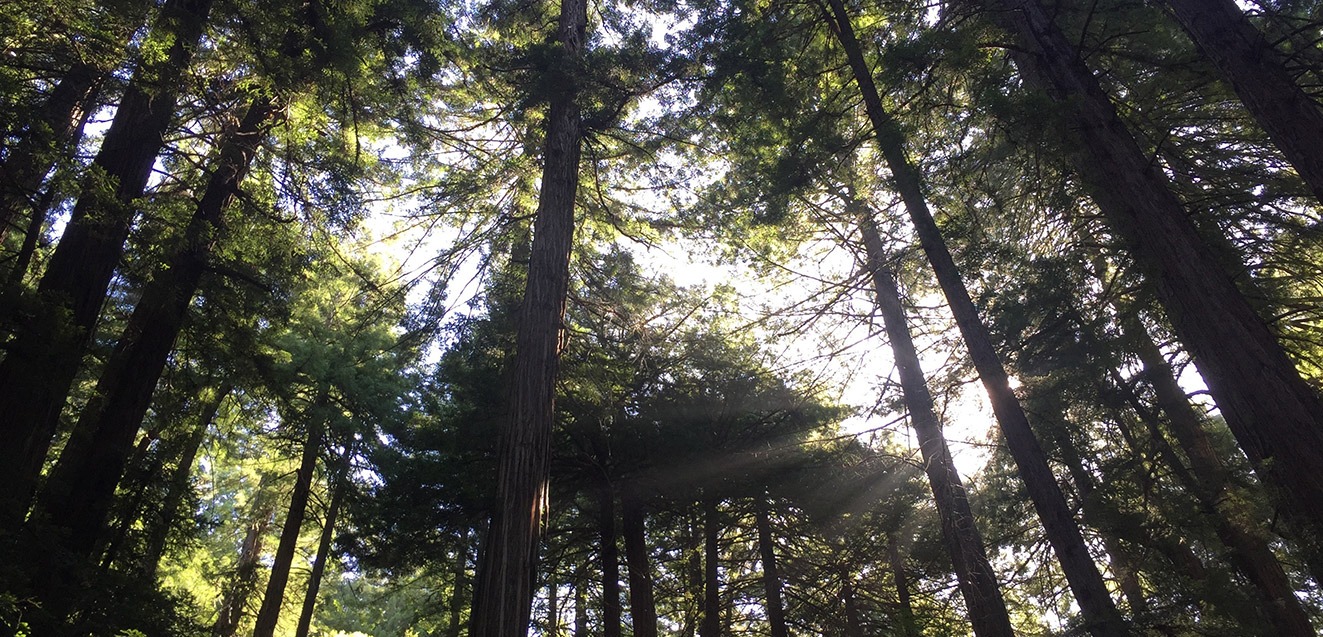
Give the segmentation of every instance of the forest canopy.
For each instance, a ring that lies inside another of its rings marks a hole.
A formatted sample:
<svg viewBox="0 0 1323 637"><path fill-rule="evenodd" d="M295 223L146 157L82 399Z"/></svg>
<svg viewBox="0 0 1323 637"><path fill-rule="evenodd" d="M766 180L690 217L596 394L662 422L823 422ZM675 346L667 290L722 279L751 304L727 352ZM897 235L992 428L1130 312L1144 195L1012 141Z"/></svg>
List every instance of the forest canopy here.
<svg viewBox="0 0 1323 637"><path fill-rule="evenodd" d="M1308 0L295 0L29 0L0 7L0 636L586 637L1311 636L1323 627L1323 4Z"/></svg>

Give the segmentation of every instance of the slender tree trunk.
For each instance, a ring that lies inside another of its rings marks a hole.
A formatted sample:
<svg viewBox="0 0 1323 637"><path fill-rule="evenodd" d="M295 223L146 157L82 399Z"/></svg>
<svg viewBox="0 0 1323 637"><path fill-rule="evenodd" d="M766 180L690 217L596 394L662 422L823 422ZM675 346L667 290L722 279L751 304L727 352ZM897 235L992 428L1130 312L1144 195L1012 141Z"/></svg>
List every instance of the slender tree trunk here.
<svg viewBox="0 0 1323 637"><path fill-rule="evenodd" d="M4 414L3 434L8 444L0 446L0 528L13 528L22 520L56 428L60 412L82 358L136 211L133 201L143 194L154 162L163 145L163 136L175 114L175 104L183 72L188 66L211 9L212 0L170 0L163 9L157 28L168 30L172 43L163 59L152 59L140 65L132 78L104 140L60 242L37 288L46 305L43 310L20 318L5 358L0 363L0 414ZM114 192L103 192L108 183Z"/></svg>
<svg viewBox="0 0 1323 637"><path fill-rule="evenodd" d="M616 533L616 523L613 491L608 483L603 482L599 491L598 526L602 575L602 634L606 637L622 637L622 614L620 580L619 555Z"/></svg>
<svg viewBox="0 0 1323 637"><path fill-rule="evenodd" d="M684 575L686 581L685 610L684 622L680 634L684 637L695 637L695 632L702 621L704 574L703 563L703 539L701 529L697 528L700 524L692 514L686 518L686 537Z"/></svg>
<svg viewBox="0 0 1323 637"><path fill-rule="evenodd" d="M35 518L68 532L65 545L75 556L88 557L101 533L123 470L128 449L150 405L151 399L203 276L222 225L223 212L234 197L275 110L270 98L258 98L248 109L241 123L222 143L217 164L186 230L182 245L146 287L97 384L96 391L84 409L38 500Z"/></svg>
<svg viewBox="0 0 1323 637"><path fill-rule="evenodd" d="M1285 65L1285 59L1248 19L1233 0L1166 0L1166 4L1204 55L1224 76L1248 110L1308 185L1318 200L1323 201L1323 121L1323 114L1318 105L1292 78Z"/></svg>
<svg viewBox="0 0 1323 637"><path fill-rule="evenodd" d="M1297 512L1311 543L1323 537L1323 401L1302 378L1267 325L1244 298L1199 237L1163 174L1143 152L1073 45L1052 22L1044 7L1034 0L982 0L991 17L1020 38L1015 60L1027 83L1042 88L1074 118L1072 129L1078 136L1072 160L1112 228L1151 281L1175 331L1192 356L1234 435L1281 507Z"/></svg>
<svg viewBox="0 0 1323 637"><path fill-rule="evenodd" d="M777 566L775 551L775 541L772 534L770 518L767 506L766 496L757 496L754 501L755 513L755 524L757 532L760 557L762 566L767 618L769 623L771 637L791 637L786 623L782 591L782 582Z"/></svg>
<svg viewBox="0 0 1323 637"><path fill-rule="evenodd" d="M998 636L1011 637L1013 632L1007 610L970 507L967 494L954 465L921 367L917 350L912 340L896 282L885 264L885 249L872 219L861 213L860 223L877 302L899 371L903 395L912 425L918 437L925 468L942 523L943 538L951 558L974 632L981 637Z"/></svg>
<svg viewBox="0 0 1323 637"><path fill-rule="evenodd" d="M100 554L100 567L104 570L109 568L115 562L135 523L139 521L148 488L162 470L163 464L162 452L160 448L148 458L152 442L158 440L159 436L154 432L148 432L140 438L127 465L131 467L138 467L137 475L124 487L130 492L121 497L113 517L118 521L115 529L107 529L110 535L106 539L104 551L95 551Z"/></svg>
<svg viewBox="0 0 1323 637"><path fill-rule="evenodd" d="M576 571L576 579L574 585L574 637L590 637L588 625L587 593L588 581L586 563L581 561Z"/></svg>
<svg viewBox="0 0 1323 637"><path fill-rule="evenodd" d="M899 539L895 533L888 538L888 556L896 590L902 637L921 637L911 599L909 578Z"/></svg>
<svg viewBox="0 0 1323 637"><path fill-rule="evenodd" d="M332 477L334 483L331 487L331 496L327 507L316 554L312 566L299 619L295 633L296 637L308 637L319 591L334 537L337 518L348 485L347 478L344 473L347 469L350 453L347 447L338 476Z"/></svg>
<svg viewBox="0 0 1323 637"><path fill-rule="evenodd" d="M190 488L190 480L198 452L224 400L234 388L227 380L217 389L213 390L212 398L206 403L171 475L167 492L156 520L150 523L141 565L144 581L150 583L155 582L160 561L165 552L169 536L179 515L181 506Z"/></svg>
<svg viewBox="0 0 1323 637"><path fill-rule="evenodd" d="M448 612L449 617L444 637L459 637L461 630L466 597L464 593L468 585L468 577L467 573L470 550L470 533L468 529L463 529L460 534L457 541L456 553L452 567L452 576L453 580L452 589Z"/></svg>
<svg viewBox="0 0 1323 637"><path fill-rule="evenodd" d="M241 546L234 575L222 599L217 618L211 629L211 637L234 637L247 607L249 599L256 588L257 578L261 563L263 539L272 517L271 510L261 509L248 528Z"/></svg>
<svg viewBox="0 0 1323 637"><path fill-rule="evenodd" d="M972 301L924 197L921 173L910 161L901 127L884 108L881 98L841 0L828 0L835 28L863 98L880 151L891 172L894 187L902 199L922 247L946 299L991 402L995 416L1044 529L1083 616L1087 630L1096 637L1122 636L1130 632L1116 607L1095 564L1018 399L1010 386L1008 376Z"/></svg>
<svg viewBox="0 0 1323 637"><path fill-rule="evenodd" d="M658 617L655 603L651 568L645 530L646 514L635 487L627 486L622 494L621 506L622 512L622 526L629 580L629 595L634 637L658 637Z"/></svg>
<svg viewBox="0 0 1323 637"><path fill-rule="evenodd" d="M582 125L574 89L568 87L551 97L543 162L543 173L524 299L520 307L511 386L498 452L497 507L481 556L471 637L518 637L528 633L537 558L549 476L550 439L554 417L554 394L568 284L582 134ZM586 0L561 0L558 41L568 69L583 55L587 17Z"/></svg>
<svg viewBox="0 0 1323 637"><path fill-rule="evenodd" d="M547 637L560 637L560 619L559 615L560 611L559 602L558 582L552 580L547 582L547 592L548 598L547 607L546 630Z"/></svg>
<svg viewBox="0 0 1323 637"><path fill-rule="evenodd" d="M310 423L286 518L282 526L279 543L273 561L261 607L257 616L253 637L273 637L283 604L284 596L311 492L312 482L321 448L326 422ZM317 403L322 404L327 400L323 396Z"/></svg>
<svg viewBox="0 0 1323 637"><path fill-rule="evenodd" d="M860 615L853 585L849 580L848 573L843 584L841 594L845 624L844 629L845 637L864 637ZM906 632L902 633L902 637L917 637Z"/></svg>
<svg viewBox="0 0 1323 637"><path fill-rule="evenodd" d="M715 496L707 495L703 501L703 602L702 619L698 629L699 637L719 637L721 632L721 604L719 570L719 520L718 501Z"/></svg>

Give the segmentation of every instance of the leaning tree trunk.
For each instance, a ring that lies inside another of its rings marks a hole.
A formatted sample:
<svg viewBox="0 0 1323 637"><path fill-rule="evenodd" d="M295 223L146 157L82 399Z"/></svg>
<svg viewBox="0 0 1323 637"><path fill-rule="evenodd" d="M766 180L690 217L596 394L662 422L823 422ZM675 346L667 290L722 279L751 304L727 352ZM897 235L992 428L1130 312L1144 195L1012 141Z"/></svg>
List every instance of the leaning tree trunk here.
<svg viewBox="0 0 1323 637"><path fill-rule="evenodd" d="M273 637L283 604L284 596L310 496L313 476L321 449L326 423L314 420L308 424L308 431L288 510L281 531L280 540L275 553L262 604L256 619L254 637ZM327 399L323 396L312 411L314 418L320 418L319 408Z"/></svg>
<svg viewBox="0 0 1323 637"><path fill-rule="evenodd" d="M1281 509L1293 511L1309 542L1323 538L1323 401L1303 379L1271 331L1219 265L1190 222L1181 201L1173 193L1165 176L1142 150L1076 49L1053 23L1045 7L1033 0L982 0L992 18L1018 36L1019 46L1013 55L1026 83L1044 89L1074 121L1071 129L1077 137L1071 159L1111 227L1156 288L1157 295L1179 339L1185 345L1239 443Z"/></svg>
<svg viewBox="0 0 1323 637"><path fill-rule="evenodd" d="M551 96L543 161L543 172L524 297L518 312L518 326L510 389L498 450L497 503L481 558L472 621L471 637L518 637L528 633L538 550L548 490L550 443L554 414L554 394L567 293L583 125L572 86L576 81L568 79L568 86ZM561 0L558 37L566 71L571 73L583 54L587 17L586 0Z"/></svg>
<svg viewBox="0 0 1323 637"><path fill-rule="evenodd" d="M967 493L956 470L941 428L910 332L895 279L885 263L885 249L872 217L860 213L860 224L878 308L891 344L901 383L903 398L919 441L923 462L942 523L942 533L976 635L1010 637L1014 634L1001 592L988 558L969 503Z"/></svg>
<svg viewBox="0 0 1323 637"><path fill-rule="evenodd" d="M783 584L779 573L775 551L775 541L773 537L766 496L756 496L754 501L755 513L755 524L757 532L759 552L762 566L767 618L769 623L771 637L790 637L785 617L784 603L782 597Z"/></svg>
<svg viewBox="0 0 1323 637"><path fill-rule="evenodd" d="M85 407L41 494L33 517L65 532L64 544L76 558L88 558L98 542L124 468L127 453L149 407L154 392L208 264L209 257L221 231L223 213L236 194L276 109L269 98L261 97L251 104L238 128L222 142L216 166L183 237L183 244L147 285L98 382L95 392Z"/></svg>
<svg viewBox="0 0 1323 637"><path fill-rule="evenodd" d="M604 481L599 488L598 527L602 581L601 624L603 637L622 637L622 612L620 582L619 551L617 542L614 495L609 483Z"/></svg>
<svg viewBox="0 0 1323 637"><path fill-rule="evenodd" d="M170 477L166 494L155 520L149 523L144 554L141 560L142 580L148 584L154 584L161 559L164 554L170 534L179 516L181 507L190 489L190 479L198 452L224 400L234 388L228 380L217 389L213 390L213 395L205 405Z"/></svg>
<svg viewBox="0 0 1323 637"><path fill-rule="evenodd" d="M349 486L347 474L352 447L346 447L340 466L332 477L331 497L326 510L317 550L312 566L304 599L295 633L296 637L308 637L321 583L334 537L336 522L345 494Z"/></svg>
<svg viewBox="0 0 1323 637"><path fill-rule="evenodd" d="M1167 4L1196 45L1231 85L1241 101L1310 188L1316 198L1323 203L1323 109L1294 80L1287 69L1284 58L1244 14L1234 0L1165 0Z"/></svg>
<svg viewBox="0 0 1323 637"><path fill-rule="evenodd" d="M698 628L698 637L719 637L721 630L721 613L720 584L718 564L720 548L719 543L719 520L718 501L715 496L705 495L702 503L703 515L703 593L702 618Z"/></svg>
<svg viewBox="0 0 1323 637"><path fill-rule="evenodd" d="M37 290L45 306L34 314L21 316L0 368L0 414L4 414L4 445L0 445L0 528L13 528L22 520L56 428L60 412L79 366L136 212L134 200L141 198L174 113L177 95L212 6L212 0L170 0L163 9L157 28L168 32L172 43L163 59L150 58L137 68L90 170L89 178Z"/></svg>
<svg viewBox="0 0 1323 637"><path fill-rule="evenodd" d="M626 485L621 498L622 524L629 583L629 598L634 637L658 637L658 620L653 587L653 579L645 533L646 514L635 485Z"/></svg>
<svg viewBox="0 0 1323 637"><path fill-rule="evenodd" d="M1025 414L1009 383L1008 376L972 301L924 197L921 173L910 161L900 124L886 111L842 1L828 0L833 22L873 126L878 148L891 172L893 184L912 221L921 246L935 274L989 398L998 423L1050 543L1079 607L1087 630L1097 637L1125 636L1130 632L1108 591Z"/></svg>

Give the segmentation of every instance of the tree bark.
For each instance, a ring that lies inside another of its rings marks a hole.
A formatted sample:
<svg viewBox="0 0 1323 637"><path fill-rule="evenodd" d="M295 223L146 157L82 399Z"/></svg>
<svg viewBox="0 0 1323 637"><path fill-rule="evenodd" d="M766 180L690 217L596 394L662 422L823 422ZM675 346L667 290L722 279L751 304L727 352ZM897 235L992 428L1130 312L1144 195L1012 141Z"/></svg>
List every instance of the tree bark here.
<svg viewBox="0 0 1323 637"><path fill-rule="evenodd" d="M893 533L888 539L888 556L891 570L896 590L902 637L921 637L911 599L909 577L904 558L901 552L899 538ZM853 590L849 599L853 600Z"/></svg>
<svg viewBox="0 0 1323 637"><path fill-rule="evenodd" d="M845 625L844 630L845 637L864 637L861 620L853 585L849 580L847 575L842 587L841 595ZM901 637L916 637L907 632L903 632Z"/></svg>
<svg viewBox="0 0 1323 637"><path fill-rule="evenodd" d="M1163 174L1138 145L1076 49L1057 28L1042 5L1033 0L983 0L991 17L1020 38L1015 60L1027 83L1043 89L1073 117L1077 139L1071 159L1113 229L1152 283L1178 337L1187 348L1237 440L1281 507L1298 512L1311 542L1323 537L1323 402L1299 374L1262 318L1258 316L1201 240Z"/></svg>
<svg viewBox="0 0 1323 637"><path fill-rule="evenodd" d="M129 447L145 416L158 381L168 361L221 230L224 211L234 197L276 109L269 97L253 101L237 129L223 139L216 167L187 228L182 245L146 287L97 384L96 391L84 409L37 502L35 518L67 532L64 545L77 557L87 558L97 544L121 477Z"/></svg>
<svg viewBox="0 0 1323 637"><path fill-rule="evenodd" d="M718 501L715 496L707 495L703 501L703 609L701 622L698 628L699 637L719 637L721 632L721 609L719 567L719 520Z"/></svg>
<svg viewBox="0 0 1323 637"><path fill-rule="evenodd" d="M622 612L620 582L619 553L616 532L616 521L613 491L608 483L604 483L599 488L598 524L600 556L602 573L602 634L606 637L622 637Z"/></svg>
<svg viewBox="0 0 1323 637"><path fill-rule="evenodd" d="M60 412L80 364L136 211L133 201L143 194L154 162L163 145L163 136L175 115L175 104L182 79L207 20L213 0L170 0L163 9L157 28L169 30L172 43L163 59L139 65L123 97L61 239L37 288L44 307L33 314L19 317L9 351L0 364L0 414L4 414L4 436L8 444L0 446L0 528L13 528L21 523L56 428Z"/></svg>
<svg viewBox="0 0 1323 637"><path fill-rule="evenodd" d="M1286 67L1284 58L1247 18L1233 0L1165 0L1168 6L1197 46L1228 82L1247 109L1299 174L1319 201L1323 201L1323 115L1318 105L1292 78Z"/></svg>
<svg viewBox="0 0 1323 637"><path fill-rule="evenodd" d="M332 546L337 518L348 484L346 474L350 456L349 448L347 446L338 475L332 477L331 496L326 510L317 550L312 566L295 634L298 637L305 637L309 635L311 623L314 613L321 582L324 575L327 561Z"/></svg>
<svg viewBox="0 0 1323 637"><path fill-rule="evenodd" d="M160 561L165 552L169 536L180 513L180 508L189 489L194 463L211 424L214 420L222 403L233 389L233 384L226 382L214 391L213 398L206 403L171 475L167 492L156 520L150 523L141 565L143 580L150 583L155 582Z"/></svg>
<svg viewBox="0 0 1323 637"><path fill-rule="evenodd" d="M463 529L458 538L455 558L452 567L452 576L453 580L452 589L448 612L449 617L444 637L459 637L462 625L462 616L466 599L464 593L468 580L467 572L470 549L470 533L469 529Z"/></svg>
<svg viewBox="0 0 1323 637"><path fill-rule="evenodd" d="M766 602L765 606L771 637L790 637L789 630L786 622L782 590L783 584L777 566L775 551L775 540L772 533L770 518L767 507L766 496L756 496L754 501L755 513L755 523L758 539L759 552L763 570L762 578Z"/></svg>
<svg viewBox="0 0 1323 637"><path fill-rule="evenodd" d="M541 184L525 294L520 307L510 394L498 449L497 508L482 550L471 637L515 637L528 633L536 565L549 478L550 439L554 417L554 397L567 292L582 135L582 124L572 80L550 99ZM574 74L582 60L587 19L586 0L561 0L558 35L563 68Z"/></svg>
<svg viewBox="0 0 1323 637"><path fill-rule="evenodd" d="M1095 564L1020 403L1009 384L1008 375L974 306L924 197L921 173L909 160L905 137L897 121L886 111L841 0L828 0L833 24L863 98L881 155L889 167L896 192L900 195L922 247L946 299L981 380L989 396L993 412L1060 565L1080 609L1087 631L1097 637L1126 636L1130 631L1116 607Z"/></svg>
<svg viewBox="0 0 1323 637"><path fill-rule="evenodd" d="M262 604L255 623L254 637L273 637L284 601L284 596L310 496L313 477L320 454L326 422L313 422L308 424L308 431L288 510L281 531L279 543L273 561ZM324 396L318 402L319 406L327 400Z"/></svg>
<svg viewBox="0 0 1323 637"><path fill-rule="evenodd" d="M624 490L621 501L622 517L622 527L628 571L630 606L634 637L658 637L658 619L654 596L651 565L645 531L646 514L635 488L631 486Z"/></svg>
<svg viewBox="0 0 1323 637"><path fill-rule="evenodd" d="M982 538L976 526L965 489L953 463L911 335L895 280L885 263L885 248L872 219L862 212L859 218L878 309L882 317L900 377L903 397L913 427L918 437L925 468L942 523L943 538L951 558L975 634L981 637L997 636L1010 637L1014 634L995 574L987 558Z"/></svg>
<svg viewBox="0 0 1323 637"><path fill-rule="evenodd" d="M264 508L259 510L249 527L241 544L235 572L228 589L223 596L216 621L212 624L211 633L212 637L234 637L251 595L255 591L258 571L261 565L262 547L264 537L272 515L270 510Z"/></svg>

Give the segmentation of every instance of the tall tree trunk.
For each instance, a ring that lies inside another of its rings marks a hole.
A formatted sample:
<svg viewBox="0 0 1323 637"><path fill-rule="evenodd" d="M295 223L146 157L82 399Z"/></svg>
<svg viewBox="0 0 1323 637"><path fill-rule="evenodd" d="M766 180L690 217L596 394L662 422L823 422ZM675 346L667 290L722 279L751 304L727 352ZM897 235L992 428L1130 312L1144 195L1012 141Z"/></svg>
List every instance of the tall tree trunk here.
<svg viewBox="0 0 1323 637"><path fill-rule="evenodd" d="M233 199L275 111L272 100L263 96L250 104L241 123L222 142L216 166L183 237L183 244L147 285L98 382L95 393L85 407L40 496L33 517L68 532L64 544L76 557L87 558L97 544L122 474L128 450L151 403L151 399L198 288L221 229L224 210Z"/></svg>
<svg viewBox="0 0 1323 637"><path fill-rule="evenodd" d="M1263 530L1253 528L1246 513L1235 509L1236 498L1229 493L1229 472L1204 429L1203 419L1193 408L1160 350L1137 319L1128 321L1124 328L1125 334L1134 344L1143 366L1143 375L1153 389L1159 406L1167 417L1169 428L1191 462L1188 471L1178 466L1174 473L1200 504L1202 511L1227 549L1230 563L1252 583L1259 597L1263 611L1279 635L1316 635L1310 620L1295 593L1295 589L1269 545ZM1169 462L1180 463L1174 454L1168 454ZM1153 417L1141 410L1140 418ZM1161 437L1161 431L1155 427L1155 435Z"/></svg>
<svg viewBox="0 0 1323 637"><path fill-rule="evenodd" d="M547 585L547 606L546 633L547 637L560 637L560 608L559 604L560 598L558 590L559 584L554 578L549 578Z"/></svg>
<svg viewBox="0 0 1323 637"><path fill-rule="evenodd" d="M326 422L310 422L296 479L289 506L281 531L279 543L273 561L262 604L255 623L254 637L273 637L283 604L284 596L303 523L305 517L313 479L321 449ZM318 401L319 406L327 401L324 395Z"/></svg>
<svg viewBox="0 0 1323 637"><path fill-rule="evenodd" d="M849 581L847 573L841 592L845 625L844 630L845 637L864 637L863 629L853 584ZM917 637L907 632L902 632L902 637Z"/></svg>
<svg viewBox="0 0 1323 637"><path fill-rule="evenodd" d="M767 618L769 623L771 637L790 637L786 622L782 591L783 584L778 570L775 552L775 541L772 531L766 496L756 496L754 500L755 514L755 524L757 532L760 558L762 566Z"/></svg>
<svg viewBox="0 0 1323 637"><path fill-rule="evenodd" d="M698 630L699 637L719 637L721 632L721 604L719 570L719 514L717 497L707 494L702 502L703 512L703 595L702 618Z"/></svg>
<svg viewBox="0 0 1323 637"><path fill-rule="evenodd" d="M841 0L828 0L835 29L862 95L880 152L891 172L894 189L900 195L923 250L935 274L989 398L995 416L1044 529L1083 616L1087 630L1097 637L1123 636L1130 632L1116 607L1095 564L1020 403L1010 386L1008 376L972 301L924 197L921 173L909 160L906 140L898 122L886 111L843 4Z"/></svg>
<svg viewBox="0 0 1323 637"><path fill-rule="evenodd" d="M156 480L163 467L163 451L159 448L148 458L152 442L159 439L157 432L146 432L140 439L127 463L131 467L139 467L135 477L127 481L125 488L128 492L121 498L112 517L118 521L114 529L107 529L108 534L103 551L98 549L100 566L103 570L109 568L116 560L134 525L140 520L144 501L151 483Z"/></svg>
<svg viewBox="0 0 1323 637"><path fill-rule="evenodd" d="M457 541L455 558L452 567L452 592L449 604L447 626L443 637L459 637L462 625L462 616L466 601L465 591L468 585L468 576L467 572L470 550L470 531L466 528L461 531Z"/></svg>
<svg viewBox="0 0 1323 637"><path fill-rule="evenodd" d="M143 581L154 584L161 559L165 552L169 536L179 516L181 506L190 488L190 480L197 455L210 427L216 416L222 403L233 389L233 385L225 380L218 389L214 389L210 398L204 405L195 428L187 441L171 474L166 494L156 519L149 524L144 554L141 563Z"/></svg>
<svg viewBox="0 0 1323 637"><path fill-rule="evenodd" d="M5 415L4 436L8 444L0 445L0 528L12 528L21 522L57 426L59 414L80 364L136 211L133 201L143 194L155 160L163 145L163 136L175 114L175 104L182 77L206 23L213 0L169 0L156 27L168 31L172 43L164 57L143 62L134 73L90 172L89 178L37 290L45 306L34 314L20 317L9 350L0 365L0 413ZM113 193L102 192L106 183L111 185Z"/></svg>
<svg viewBox="0 0 1323 637"><path fill-rule="evenodd" d="M888 556L897 594L898 610L900 617L901 633L902 637L921 637L911 599L909 577L900 545L898 534L891 534L888 539Z"/></svg>
<svg viewBox="0 0 1323 637"><path fill-rule="evenodd" d="M873 220L866 214L860 213L859 219L878 308L890 341L901 382L902 392L912 425L918 437L925 468L942 523L943 538L951 558L974 632L981 637L1014 635L1008 613L969 504L967 493L957 472L944 437L910 332L895 279L886 265L885 248Z"/></svg>
<svg viewBox="0 0 1323 637"><path fill-rule="evenodd" d="M332 478L331 496L326 510L317 550L312 566L295 635L299 637L308 637L319 591L334 537L336 523L338 514L348 487L347 471L352 447L346 447L344 456L341 460L341 466Z"/></svg>
<svg viewBox="0 0 1323 637"><path fill-rule="evenodd" d="M1248 110L1308 185L1318 200L1323 201L1323 143L1323 114L1318 105L1292 78L1286 67L1284 58L1242 12L1234 0L1166 0L1166 4L1204 55L1224 76Z"/></svg>
<svg viewBox="0 0 1323 637"><path fill-rule="evenodd" d="M1181 342L1186 346L1236 438L1280 506L1297 512L1311 542L1323 537L1323 401L1302 378L1267 325L1244 298L1199 237L1162 172L1140 148L1077 50L1054 24L1043 6L1034 0L982 0L992 18L1019 37L1019 47L1013 55L1026 83L1042 88L1072 116L1077 137L1071 159L1112 228L1150 280Z"/></svg>
<svg viewBox="0 0 1323 637"><path fill-rule="evenodd" d="M623 490L621 500L622 524L629 581L629 595L634 637L658 637L658 619L654 596L651 565L645 531L646 514L635 485L630 485Z"/></svg>
<svg viewBox="0 0 1323 637"><path fill-rule="evenodd" d="M551 96L543 160L543 172L524 298L520 306L511 384L498 450L497 506L481 556L471 637L517 637L528 633L537 558L549 478L550 439L554 417L554 397L568 284L583 125L572 86L576 83L569 79L567 87ZM566 69L574 69L583 55L587 17L586 0L561 0L558 40Z"/></svg>
<svg viewBox="0 0 1323 637"><path fill-rule="evenodd" d="M620 582L619 551L617 542L614 495L610 485L604 481L599 490L598 497L598 526L602 580L602 634L606 637L622 637L622 612Z"/></svg>
<svg viewBox="0 0 1323 637"><path fill-rule="evenodd" d="M234 637L252 594L256 589L258 572L261 565L262 546L266 531L271 521L272 513L268 508L261 508L257 512L246 533L240 549L235 571L228 588L224 593L216 621L212 624L211 633L212 637Z"/></svg>
<svg viewBox="0 0 1323 637"><path fill-rule="evenodd" d="M590 637L588 625L587 593L588 581L586 562L581 561L577 567L574 585L574 637Z"/></svg>

